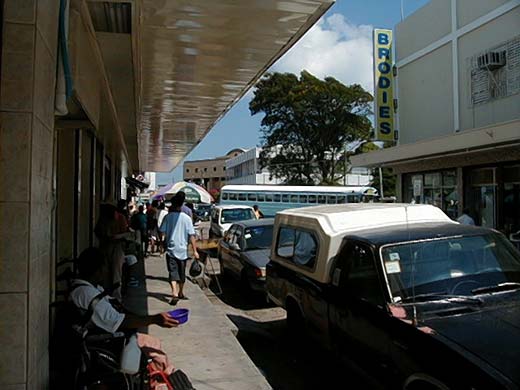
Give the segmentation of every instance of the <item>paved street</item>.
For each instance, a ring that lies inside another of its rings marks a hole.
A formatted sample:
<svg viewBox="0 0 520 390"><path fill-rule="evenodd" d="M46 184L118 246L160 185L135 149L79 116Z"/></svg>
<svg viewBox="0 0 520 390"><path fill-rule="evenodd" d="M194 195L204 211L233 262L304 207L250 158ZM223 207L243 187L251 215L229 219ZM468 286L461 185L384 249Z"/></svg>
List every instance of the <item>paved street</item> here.
<svg viewBox="0 0 520 390"><path fill-rule="evenodd" d="M212 283L212 290L205 290L207 295L213 303L226 313L229 319L235 324L238 329L237 337L241 345L264 375L272 387L277 390L309 390L333 388L352 389L367 389L371 387L359 380L357 375L347 370L336 361L330 352L321 349L312 343L303 342L298 345L294 345L286 333L285 310L267 304L259 297L243 291L237 282L227 277L221 279L224 294L214 295L217 291L216 284ZM343 383L339 388L337 383Z"/></svg>

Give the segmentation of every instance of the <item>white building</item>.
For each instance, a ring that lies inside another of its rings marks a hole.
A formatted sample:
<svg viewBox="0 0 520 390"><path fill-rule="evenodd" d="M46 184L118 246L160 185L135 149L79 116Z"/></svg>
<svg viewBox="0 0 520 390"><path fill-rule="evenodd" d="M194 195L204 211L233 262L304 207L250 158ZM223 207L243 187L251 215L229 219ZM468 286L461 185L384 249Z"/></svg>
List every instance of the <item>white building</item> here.
<svg viewBox="0 0 520 390"><path fill-rule="evenodd" d="M283 183L283 180L275 178L270 178L270 172L265 168L261 169L260 166L259 159L261 148L256 147L250 149L239 155L226 161L226 183L229 184L279 184Z"/></svg>
<svg viewBox="0 0 520 390"><path fill-rule="evenodd" d="M467 207L478 225L499 229L508 234L520 230L520 2L504 0L432 0L396 26L394 30L395 42L395 55L398 79L398 120L399 140L397 146L352 157L352 165L372 167L384 166L392 167L398 178L398 197L400 201L433 204L443 209L450 217L455 218Z"/></svg>

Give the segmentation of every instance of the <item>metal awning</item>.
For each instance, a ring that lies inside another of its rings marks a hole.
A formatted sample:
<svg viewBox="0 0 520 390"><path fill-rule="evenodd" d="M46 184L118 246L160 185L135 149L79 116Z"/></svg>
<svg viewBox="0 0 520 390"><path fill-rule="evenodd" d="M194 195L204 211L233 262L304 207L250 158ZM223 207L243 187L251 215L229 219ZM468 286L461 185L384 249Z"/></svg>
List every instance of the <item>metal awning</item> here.
<svg viewBox="0 0 520 390"><path fill-rule="evenodd" d="M487 149L502 146L518 145L520 141L518 129L518 121L512 121L493 126L467 131L457 133L432 139L423 140L415 143L405 144L376 151L361 154L351 157L351 164L355 167L363 167L394 166L428 158L441 158L457 154L473 153Z"/></svg>
<svg viewBox="0 0 520 390"><path fill-rule="evenodd" d="M147 171L170 171L195 147L214 125L264 72L272 64L293 45L318 19L333 4L333 0L220 0L216 1L200 0L144 0L136 3L139 14L137 30L131 33L136 37L136 49L138 61L137 84L137 119L140 168Z"/></svg>

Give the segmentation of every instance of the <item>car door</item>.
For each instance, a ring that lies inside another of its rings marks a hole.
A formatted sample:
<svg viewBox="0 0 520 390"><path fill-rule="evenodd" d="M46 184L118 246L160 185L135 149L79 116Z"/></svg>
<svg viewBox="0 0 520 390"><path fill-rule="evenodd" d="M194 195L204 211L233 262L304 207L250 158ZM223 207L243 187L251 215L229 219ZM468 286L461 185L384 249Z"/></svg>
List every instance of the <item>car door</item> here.
<svg viewBox="0 0 520 390"><path fill-rule="evenodd" d="M237 226L232 235L229 247L229 266L232 271L237 277L241 277L242 265L240 259L241 250L240 246L242 242L243 234L243 227L239 225L235 225Z"/></svg>
<svg viewBox="0 0 520 390"><path fill-rule="evenodd" d="M232 225L230 229L226 232L223 238L221 239L220 244L220 257L222 261L222 266L225 268L230 269L230 243L235 230L236 230L237 226L236 225Z"/></svg>
<svg viewBox="0 0 520 390"><path fill-rule="evenodd" d="M386 308L385 297L382 287L382 281L372 248L364 242L349 240L340 252L332 274L335 291L331 300L330 315L331 336L342 354L355 361L378 376L385 377L390 366L389 343L390 338L388 334L389 317Z"/></svg>

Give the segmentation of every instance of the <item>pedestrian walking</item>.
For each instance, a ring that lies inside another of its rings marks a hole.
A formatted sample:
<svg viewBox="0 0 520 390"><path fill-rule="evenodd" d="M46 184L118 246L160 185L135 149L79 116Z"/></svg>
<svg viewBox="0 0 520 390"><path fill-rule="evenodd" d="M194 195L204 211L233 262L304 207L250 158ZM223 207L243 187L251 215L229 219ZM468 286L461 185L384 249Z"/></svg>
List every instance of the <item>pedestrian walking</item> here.
<svg viewBox="0 0 520 390"><path fill-rule="evenodd" d="M260 210L258 206L259 205L254 205L253 207L256 218L259 219L264 218L264 215Z"/></svg>
<svg viewBox="0 0 520 390"><path fill-rule="evenodd" d="M139 204L138 208L138 212L134 214L131 218L130 224L132 229L139 232L140 234L141 250L144 257L148 256L147 251L148 244L147 223L147 217L144 211L144 206Z"/></svg>
<svg viewBox="0 0 520 390"><path fill-rule="evenodd" d="M160 227L164 218L168 213L165 206L164 202L161 202L158 207L158 216L157 223L158 227ZM164 251L164 240L162 234L158 233L158 245L160 254L162 255Z"/></svg>
<svg viewBox="0 0 520 390"><path fill-rule="evenodd" d="M199 255L197 251L194 226L190 217L181 211L184 200L182 196L176 194L172 200L172 206L169 214L165 216L159 229L164 236L166 247L166 261L172 292L172 299L169 304L175 305L179 299L187 299L183 291L185 280L186 264L188 257L188 244L191 243L195 259L199 259Z"/></svg>
<svg viewBox="0 0 520 390"><path fill-rule="evenodd" d="M158 205L158 201L154 200L151 206L147 211L146 216L147 214L147 219L148 237L150 245L150 253L156 253L156 244L158 240L158 208L157 210Z"/></svg>
<svg viewBox="0 0 520 390"><path fill-rule="evenodd" d="M106 267L104 288L109 288L116 283L121 283L122 275L122 270L125 256L124 251L124 242L125 238L129 238L129 232L121 230L121 220L125 218L117 212L117 208L111 204L102 204L100 207L100 216L96 224L94 232L99 240L100 245L100 249L104 256L107 267ZM120 287L114 291L114 297L122 301L121 290Z"/></svg>

